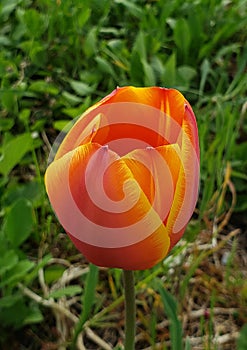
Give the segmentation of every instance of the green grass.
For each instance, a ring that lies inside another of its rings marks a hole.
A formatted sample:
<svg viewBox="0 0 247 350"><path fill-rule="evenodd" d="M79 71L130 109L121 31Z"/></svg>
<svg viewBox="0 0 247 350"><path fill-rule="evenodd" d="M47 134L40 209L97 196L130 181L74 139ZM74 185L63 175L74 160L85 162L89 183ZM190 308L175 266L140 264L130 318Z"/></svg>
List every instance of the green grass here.
<svg viewBox="0 0 247 350"><path fill-rule="evenodd" d="M44 191L43 179L51 144L66 124L116 87L125 85L146 86L155 85L178 88L191 103L197 117L200 139L201 161L201 181L198 205L184 239L164 262L150 271L137 272L137 349L170 349L174 333L182 331L186 349L235 349L244 350L246 326L237 342L238 334L247 321L246 246L245 232L247 201L246 195L247 165L247 125L246 120L247 68L247 2L243 0L230 1L214 0L183 1L105 0L64 1L46 0L2 0L0 6L0 222L0 348L7 349L38 349L52 344L57 349L62 344L69 350L74 331L78 331L78 322L83 328L83 337L86 348L103 349L106 344L99 345L99 337L111 348L122 348L123 313L122 284L120 271L99 269L99 279L96 287L96 273L88 269L88 264L73 246L56 220ZM96 290L93 299L88 290L90 282ZM170 299L174 307L166 312L166 304ZM166 292L161 289L157 279L161 280ZM176 307L179 318L173 313Z"/></svg>

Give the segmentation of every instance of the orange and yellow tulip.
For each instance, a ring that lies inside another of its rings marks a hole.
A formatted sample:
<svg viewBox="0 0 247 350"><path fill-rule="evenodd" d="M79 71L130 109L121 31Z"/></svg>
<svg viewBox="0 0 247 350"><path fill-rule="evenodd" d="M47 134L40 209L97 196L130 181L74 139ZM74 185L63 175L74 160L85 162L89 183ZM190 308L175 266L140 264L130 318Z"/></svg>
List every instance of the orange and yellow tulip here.
<svg viewBox="0 0 247 350"><path fill-rule="evenodd" d="M119 88L87 110L77 121L65 137L58 150L52 163L48 166L45 177L46 189L52 206L60 222L80 252L91 262L99 266L122 268L126 270L138 270L150 268L163 259L182 236L195 208L198 194L199 176L199 153L197 125L191 106L178 90L155 87L144 88L124 87Z"/></svg>

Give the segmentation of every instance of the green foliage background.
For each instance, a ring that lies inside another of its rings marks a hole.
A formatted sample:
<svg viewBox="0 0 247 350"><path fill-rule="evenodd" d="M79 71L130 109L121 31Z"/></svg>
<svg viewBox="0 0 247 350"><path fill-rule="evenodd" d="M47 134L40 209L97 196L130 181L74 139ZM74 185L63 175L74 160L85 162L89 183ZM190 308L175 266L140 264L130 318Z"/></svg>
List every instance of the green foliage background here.
<svg viewBox="0 0 247 350"><path fill-rule="evenodd" d="M70 264L78 263L81 259L66 237L60 240L61 230L52 212L44 191L43 176L47 163L50 145L65 125L118 86L130 85L175 87L183 93L192 105L198 120L201 155L201 187L196 215L188 229L186 238L188 242L196 241L198 233L209 223L214 223L225 213L235 214L240 228L246 223L247 135L246 113L247 107L247 76L246 72L247 54L247 4L246 0L227 1L215 0L181 1L143 0L67 0L2 0L0 4L0 176L0 297L0 345L5 349L13 334L23 330L35 333L44 333L47 341L54 341L55 335L47 336L45 324L49 314L43 303L27 291L31 291L46 301L75 296L85 288L86 280L82 275L75 285L51 291L50 287L57 282L68 266L63 262L54 264L52 259L59 257ZM121 291L119 272L112 272L116 297ZM103 304L96 297L95 301L90 300L90 307L84 317L90 318L91 308L101 309ZM237 286L243 298L239 307L246 306L246 284ZM184 283L184 293L189 293L189 283ZM159 267L153 273L159 275L165 272ZM137 276L142 280L148 277L144 273ZM152 337L149 344L155 344L155 333ZM16 341L12 340L14 349L18 340L18 336ZM243 319L239 324L239 330L243 324ZM62 341L68 342L69 336ZM32 349L40 348L35 345Z"/></svg>

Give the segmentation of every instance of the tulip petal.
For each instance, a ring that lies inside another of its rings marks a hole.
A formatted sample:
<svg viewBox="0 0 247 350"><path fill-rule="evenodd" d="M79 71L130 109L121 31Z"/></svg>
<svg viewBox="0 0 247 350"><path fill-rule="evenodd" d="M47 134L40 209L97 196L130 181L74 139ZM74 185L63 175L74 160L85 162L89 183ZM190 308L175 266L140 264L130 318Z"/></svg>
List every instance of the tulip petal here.
<svg viewBox="0 0 247 350"><path fill-rule="evenodd" d="M181 126L182 121L184 106L184 98L182 94L178 90L155 87L138 88L134 87L124 87L122 88L117 88L104 103L107 104L111 103L128 102L132 102L147 105L155 108L161 111L167 115L172 116Z"/></svg>
<svg viewBox="0 0 247 350"><path fill-rule="evenodd" d="M76 238L68 232L71 239L79 251L81 251L86 258L97 266L121 268L127 270L144 270L152 267L164 258L167 254L170 244L170 239L165 228L162 224L154 233L147 238L135 244L118 248L107 248L90 245Z"/></svg>
<svg viewBox="0 0 247 350"><path fill-rule="evenodd" d="M148 148L144 150L136 150L130 153L123 158L151 204L160 217L163 222L165 222L171 208L177 180L181 165L180 159L178 155L180 151L178 145L168 145L156 148Z"/></svg>
<svg viewBox="0 0 247 350"><path fill-rule="evenodd" d="M94 246L107 247L121 247L131 245L141 241L148 237L160 227L163 225L159 216L151 206L145 195L133 177L130 171L123 161L115 154L107 149L96 144L89 144L78 147L78 148L55 161L48 167L46 175L46 188L52 205L61 223L65 230L78 239ZM111 195L115 190L115 198L109 198L106 194ZM98 184L102 182L102 174L104 175L103 180L103 186ZM109 190L114 184L114 191ZM111 182L114 180L115 184Z"/></svg>
<svg viewBox="0 0 247 350"><path fill-rule="evenodd" d="M198 132L195 115L194 114L192 109L188 101L186 101L185 108L185 110L183 122L183 128L187 134L190 140L190 141L196 152L198 160L199 160L199 142Z"/></svg>
<svg viewBox="0 0 247 350"><path fill-rule="evenodd" d="M92 135L92 132L96 127L97 131L93 137L92 141L103 145L108 144L113 140L119 140L126 138L129 140L140 140L143 141L132 145L132 149L120 150L112 148L116 153L123 155L136 148L148 146L157 147L166 144L175 143L181 126L183 121L185 100L182 94L174 89L167 89L155 87L147 88L123 87L125 88L117 88L113 93L90 108L81 116L63 141L56 155L56 159L62 157L63 155L89 140Z"/></svg>
<svg viewBox="0 0 247 350"><path fill-rule="evenodd" d="M182 165L177 182L176 190L171 210L167 223L168 231L172 231L171 240L171 248L176 244L181 237L189 220L193 213L197 201L199 184L199 150L196 125L192 115L185 107L185 116L188 112L190 114L184 119L183 128L183 132L181 135L181 146L180 144ZM190 118L190 123L187 122Z"/></svg>

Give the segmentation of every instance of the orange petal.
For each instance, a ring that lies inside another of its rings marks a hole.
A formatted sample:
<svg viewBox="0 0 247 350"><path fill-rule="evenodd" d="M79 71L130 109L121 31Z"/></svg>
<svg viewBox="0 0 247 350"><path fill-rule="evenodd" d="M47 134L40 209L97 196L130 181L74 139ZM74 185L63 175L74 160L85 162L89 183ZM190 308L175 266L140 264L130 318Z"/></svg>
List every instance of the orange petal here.
<svg viewBox="0 0 247 350"><path fill-rule="evenodd" d="M142 270L151 268L159 262L166 256L170 246L170 240L165 228L162 225L151 235L145 239L135 244L119 248L107 248L90 245L76 238L72 234L68 233L78 250L91 262L98 266L120 268L127 270Z"/></svg>
<svg viewBox="0 0 247 350"><path fill-rule="evenodd" d="M197 150L192 143L190 136L188 136L188 133L184 132L182 135L180 155L182 165L180 169L179 176L176 185L176 191L174 197L173 203L171 209L170 214L167 221L167 228L170 233L171 231L171 247L180 239L182 234L192 215L197 201L199 184L199 161L197 153Z"/></svg>
<svg viewBox="0 0 247 350"><path fill-rule="evenodd" d="M199 141L198 132L195 115L194 114L192 109L188 101L186 101L184 117L183 124L183 128L187 134L196 152L198 158L198 160L200 155L199 152Z"/></svg>
<svg viewBox="0 0 247 350"><path fill-rule="evenodd" d="M47 192L55 212L64 229L76 238L88 244L101 247L113 248L126 246L135 244L148 237L163 224L160 218L152 207L138 184L134 179L126 164L115 154L104 147L94 144L89 143L76 149L55 161L48 167L45 179L46 183Z"/></svg>
<svg viewBox="0 0 247 350"><path fill-rule="evenodd" d="M121 88L117 88L104 103L106 104L120 102L131 102L143 104L156 108L167 114L175 119L181 126L182 120L184 108L184 104L185 100L182 94L177 90L173 89L169 89L157 87L152 87L138 88L130 86Z"/></svg>
<svg viewBox="0 0 247 350"><path fill-rule="evenodd" d="M182 125L186 100L181 93L174 89L168 89L155 87L145 88L125 87L116 89L112 93L89 109L80 117L63 141L56 155L56 159L61 157L78 146L83 143L87 143L96 127L97 131L93 138L94 142L103 145L117 139L126 138L133 139L133 135L137 139L142 140L145 144L155 147L165 144L174 143L178 131L178 126ZM126 154L129 150L125 151L120 154ZM161 135L155 137L155 133ZM133 147L132 149L141 147Z"/></svg>
<svg viewBox="0 0 247 350"><path fill-rule="evenodd" d="M109 129L105 126L107 126L108 122L105 115L99 112L100 113L83 114L77 121L73 126L62 142L56 154L55 159L56 160L60 158L67 153L73 150L79 146L83 144L87 144L88 142L92 141L95 136L102 125L105 127L105 133L104 137L105 139Z"/></svg>
<svg viewBox="0 0 247 350"><path fill-rule="evenodd" d="M179 155L180 151L178 145L167 145L153 149L155 148L150 148L143 150L136 150L130 153L123 158L126 163L145 194L155 210L160 216L161 220L165 223L171 208L176 187L177 180L181 165L181 161Z"/></svg>

